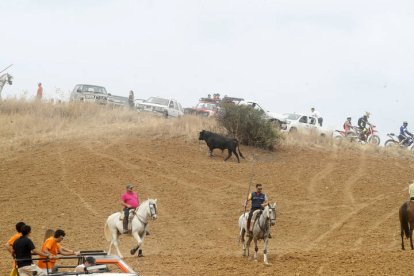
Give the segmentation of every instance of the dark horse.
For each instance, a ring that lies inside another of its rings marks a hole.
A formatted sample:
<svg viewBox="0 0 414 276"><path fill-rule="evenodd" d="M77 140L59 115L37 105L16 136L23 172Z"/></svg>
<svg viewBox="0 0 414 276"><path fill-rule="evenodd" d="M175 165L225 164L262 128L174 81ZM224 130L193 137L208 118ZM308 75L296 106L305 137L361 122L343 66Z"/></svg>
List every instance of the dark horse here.
<svg viewBox="0 0 414 276"><path fill-rule="evenodd" d="M404 233L406 237L410 239L410 245L412 250L414 249L412 237L414 228L414 201L411 200L406 202L400 207L399 211L399 215L401 230L401 237L402 241L401 246L402 246L402 250L405 250L404 243Z"/></svg>

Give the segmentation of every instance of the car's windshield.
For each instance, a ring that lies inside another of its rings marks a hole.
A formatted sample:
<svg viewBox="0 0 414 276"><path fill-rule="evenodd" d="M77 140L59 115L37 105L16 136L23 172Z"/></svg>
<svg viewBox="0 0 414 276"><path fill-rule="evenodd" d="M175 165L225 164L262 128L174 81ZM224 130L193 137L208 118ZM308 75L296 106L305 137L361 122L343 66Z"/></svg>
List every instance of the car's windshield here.
<svg viewBox="0 0 414 276"><path fill-rule="evenodd" d="M300 115L292 113L285 113L284 116L286 116L287 119L292 120L297 120L300 118L298 117L302 117Z"/></svg>
<svg viewBox="0 0 414 276"><path fill-rule="evenodd" d="M201 109L214 110L216 109L216 105L215 104L207 103L198 103L196 107L197 109Z"/></svg>
<svg viewBox="0 0 414 276"><path fill-rule="evenodd" d="M88 85L82 85L81 90L83 92L89 92L94 93L107 94L107 93L104 87Z"/></svg>
<svg viewBox="0 0 414 276"><path fill-rule="evenodd" d="M168 106L169 102L169 101L170 100L156 97L150 97L147 101L146 99L146 103L150 103L166 106Z"/></svg>

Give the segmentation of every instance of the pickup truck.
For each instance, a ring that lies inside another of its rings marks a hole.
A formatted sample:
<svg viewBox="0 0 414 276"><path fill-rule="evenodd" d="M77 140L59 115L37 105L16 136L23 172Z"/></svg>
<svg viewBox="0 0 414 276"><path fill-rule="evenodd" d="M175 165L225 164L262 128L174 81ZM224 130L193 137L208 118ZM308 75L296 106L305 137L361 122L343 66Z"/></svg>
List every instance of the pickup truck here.
<svg viewBox="0 0 414 276"><path fill-rule="evenodd" d="M262 111L266 119L270 121L275 124L276 127L281 129L282 130L286 129L287 125L287 122L284 116L281 114L276 113L267 111L258 104L257 102L241 100L238 104L241 105L246 105L251 107L257 110Z"/></svg>
<svg viewBox="0 0 414 276"><path fill-rule="evenodd" d="M317 123L317 118L309 115L294 113L286 113L282 115L286 122L286 128L282 129L282 131L291 133L300 132L306 132L317 131L322 136L332 136L332 130L322 127Z"/></svg>

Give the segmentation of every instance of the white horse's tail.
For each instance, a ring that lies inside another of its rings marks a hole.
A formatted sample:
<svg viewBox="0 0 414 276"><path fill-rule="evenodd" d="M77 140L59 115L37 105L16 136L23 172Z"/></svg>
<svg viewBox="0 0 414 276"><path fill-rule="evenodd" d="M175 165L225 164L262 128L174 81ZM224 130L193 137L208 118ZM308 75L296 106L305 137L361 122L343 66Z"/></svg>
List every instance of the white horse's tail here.
<svg viewBox="0 0 414 276"><path fill-rule="evenodd" d="M105 224L104 229L104 234L107 241L110 242L112 240L112 236L111 232L109 228L108 221L110 219L108 219Z"/></svg>

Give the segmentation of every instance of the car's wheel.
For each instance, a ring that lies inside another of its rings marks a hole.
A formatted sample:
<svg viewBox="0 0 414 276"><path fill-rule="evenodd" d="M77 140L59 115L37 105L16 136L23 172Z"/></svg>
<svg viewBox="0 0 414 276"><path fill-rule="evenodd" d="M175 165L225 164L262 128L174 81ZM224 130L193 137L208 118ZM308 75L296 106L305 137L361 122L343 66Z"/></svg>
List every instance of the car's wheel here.
<svg viewBox="0 0 414 276"><path fill-rule="evenodd" d="M166 109L164 112L164 117L167 118L168 118L169 114L168 116L168 112Z"/></svg>
<svg viewBox="0 0 414 276"><path fill-rule="evenodd" d="M291 129L290 127L289 133L297 133L297 128L296 127L292 127Z"/></svg>

